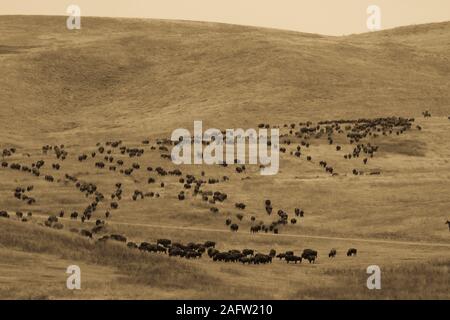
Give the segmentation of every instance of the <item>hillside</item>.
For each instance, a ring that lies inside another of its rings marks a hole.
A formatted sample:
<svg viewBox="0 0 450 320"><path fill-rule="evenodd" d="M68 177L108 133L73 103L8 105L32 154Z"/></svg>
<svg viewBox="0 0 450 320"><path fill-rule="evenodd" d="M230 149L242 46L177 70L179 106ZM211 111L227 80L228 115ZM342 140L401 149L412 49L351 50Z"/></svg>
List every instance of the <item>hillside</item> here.
<svg viewBox="0 0 450 320"><path fill-rule="evenodd" d="M415 116L427 108L437 115L448 115L450 90L448 54L450 23L413 26L369 34L343 37L334 37L212 23L95 18L84 18L81 31L68 31L65 27L65 17L0 16L1 43L0 62L3 76L0 83L1 105L0 131L8 135L19 130L21 135L36 139L45 135L50 137L57 132L72 135L95 133L104 135L131 131L138 134L169 133L176 127L191 125L194 118L221 127L253 126L268 119L276 123L293 119L323 120L324 114L328 118L352 118L394 115Z"/></svg>
<svg viewBox="0 0 450 320"><path fill-rule="evenodd" d="M214 23L158 20L83 18L81 31L67 31L64 17L0 16L0 152L0 298L147 299L322 299L396 299L423 298L448 299L450 183L450 111L449 22L405 27L373 33L336 37ZM181 126L191 130L194 120L203 120L203 128L256 128L259 124L280 129L280 163L277 175L262 176L258 165L231 163L220 165L175 165L170 158L170 133ZM76 293L65 289L66 269L72 263L82 267L83 289ZM382 269L383 290L367 290L367 266L376 264Z"/></svg>

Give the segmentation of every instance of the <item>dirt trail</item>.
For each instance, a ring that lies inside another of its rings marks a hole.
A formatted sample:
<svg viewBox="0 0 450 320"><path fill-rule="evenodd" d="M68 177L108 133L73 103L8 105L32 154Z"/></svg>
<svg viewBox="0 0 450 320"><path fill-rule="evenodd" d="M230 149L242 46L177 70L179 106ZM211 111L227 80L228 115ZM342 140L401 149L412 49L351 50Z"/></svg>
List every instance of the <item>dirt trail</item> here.
<svg viewBox="0 0 450 320"><path fill-rule="evenodd" d="M435 247L450 247L450 243L428 242L406 241L375 239L354 238L348 237L335 237L329 236L309 235L287 234L256 233L252 236L259 237L263 236L268 237L284 237L308 239L334 240L339 241L364 242L368 243L397 245L410 246ZM108 224L115 225L119 225L141 227L159 229L166 229L190 231L201 232L207 232L230 233L231 231L224 229L206 228L202 227L174 226L154 224L131 223L123 222L108 221ZM33 215L36 217L47 218L45 215ZM250 234L244 233L235 233L238 235L244 235L248 236ZM69 218L58 218L60 219L69 221Z"/></svg>

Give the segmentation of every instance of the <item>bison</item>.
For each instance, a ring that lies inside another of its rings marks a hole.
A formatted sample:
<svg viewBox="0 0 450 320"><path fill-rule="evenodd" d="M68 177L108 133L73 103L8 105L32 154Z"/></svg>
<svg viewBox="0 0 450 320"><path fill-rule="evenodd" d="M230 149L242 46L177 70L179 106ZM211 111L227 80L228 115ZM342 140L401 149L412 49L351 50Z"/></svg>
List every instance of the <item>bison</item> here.
<svg viewBox="0 0 450 320"><path fill-rule="evenodd" d="M329 254L329 258L334 258L336 256L337 252L337 250L333 248L333 249L330 250Z"/></svg>
<svg viewBox="0 0 450 320"><path fill-rule="evenodd" d="M158 239L157 241L157 245L160 245L167 248L168 247L170 246L172 242L170 241L172 240L166 239Z"/></svg>
<svg viewBox="0 0 450 320"><path fill-rule="evenodd" d="M10 217L8 213L5 211L0 211L0 217L7 218L9 218Z"/></svg>
<svg viewBox="0 0 450 320"><path fill-rule="evenodd" d="M302 259L302 257L300 257L293 255L289 255L285 256L285 259L287 263L292 262L296 263L299 262L301 263Z"/></svg>

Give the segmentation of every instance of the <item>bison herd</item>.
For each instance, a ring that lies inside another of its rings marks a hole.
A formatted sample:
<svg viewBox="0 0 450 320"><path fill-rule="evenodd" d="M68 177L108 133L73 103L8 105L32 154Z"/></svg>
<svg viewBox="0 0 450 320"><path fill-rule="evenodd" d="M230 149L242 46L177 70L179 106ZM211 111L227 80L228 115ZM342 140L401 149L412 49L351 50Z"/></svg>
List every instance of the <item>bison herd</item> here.
<svg viewBox="0 0 450 320"><path fill-rule="evenodd" d="M17 157L16 148L5 148L2 153L1 170L9 169L43 179L50 184L60 184L71 187L89 200L81 211L70 210L67 215L70 220L84 222L95 220L95 227L70 230L92 239L106 230L106 222L101 219L109 220L114 216L110 213L121 209L123 198L128 197L134 201L142 201L159 198L164 195L171 198L167 201L179 201L183 204L189 200L198 202L199 207L207 207L207 213L223 218L228 229L233 232L248 230L252 233L280 233L285 225L298 225L305 217L305 209L299 207L288 209L267 199L261 202L256 212L244 202L232 201L232 196L220 190L220 185L233 179L233 175L248 175L249 168L235 159L234 166L228 174L215 177L207 177L204 171L197 175L192 173L166 167L164 161L170 162L169 147L176 144L169 139L156 139L153 146L148 138L142 141L143 147L127 146L122 140L108 141L96 144L95 149L73 156L78 165L87 166L99 173L109 171L118 177L129 180L138 172L146 173L145 184L126 195L122 182L116 182L111 187L113 191L106 192L94 183L84 180L69 172L60 175L59 172L66 170L67 159L71 156L64 145L46 145L42 147L42 156L51 157L51 160L38 159L30 164L24 164L9 160ZM306 122L284 124L285 133L280 136L280 153L287 153L296 158L305 160L311 164L318 164L322 170L333 176L339 175L339 168L329 160L321 159L316 160L309 152L315 140L333 146L332 150L347 162L356 161L351 175L365 175L364 167L369 166L371 159L379 152L379 147L373 142L363 141L369 137L375 139L380 136L399 135L411 129L414 122L414 118L388 117L386 118L347 120L327 120L316 123ZM237 262L244 264L270 264L275 257L290 263L301 263L303 259L314 264L319 254L315 250L307 249L297 256L291 251L277 254L272 249L268 254L256 252L252 249L221 251L216 250L214 242L179 244L163 238L154 243L143 242L139 244L127 242L127 238L118 234L100 236L98 242L113 241L126 243L129 248L145 252L162 253L174 257L183 257L189 259L201 258L205 254L214 261ZM31 185L26 187L18 186L13 191L14 197L30 206L34 205L39 200L30 195L35 188ZM64 229L60 220L66 215L62 209L58 214L51 214L42 224L54 229ZM138 160L147 152L159 152L162 163L158 166L148 166ZM18 211L15 217L26 223L32 216L31 212L24 214ZM350 247L346 256L356 256L357 250ZM337 254L336 249L331 249L328 256L333 259ZM7 211L1 211L0 217L11 218ZM344 144L350 144L352 150L344 152ZM250 225L249 229L240 228L245 221ZM270 124L260 124L259 127L270 128ZM228 203L231 210L221 209ZM423 112L424 117L430 117L429 112ZM228 168L229 163L221 163L224 168ZM369 174L381 174L378 170Z"/></svg>
<svg viewBox="0 0 450 320"><path fill-rule="evenodd" d="M311 249L304 249L300 256L296 256L293 251L287 251L283 253L276 254L276 250L271 249L268 254L260 253L255 250L251 249L221 251L216 249L216 242L212 241L207 241L203 243L190 243L184 244L177 242L173 242L168 239L158 239L155 243L143 242L139 244L129 241L126 246L131 249L137 249L142 252L157 253L167 254L170 257L180 257L188 259L197 259L201 258L206 254L213 262L230 262L246 264L264 264L271 263L274 257L284 260L288 263L301 263L303 259L314 264L318 256L318 251ZM100 238L97 242L103 242L109 239L122 242L127 242L126 237L119 235L111 235ZM347 256L356 256L356 249L350 248L347 253ZM335 249L331 249L329 257L335 257L337 253Z"/></svg>
<svg viewBox="0 0 450 320"><path fill-rule="evenodd" d="M145 166L138 161L146 152L145 147L161 153L161 159L170 161L169 146L176 143L166 139L157 139L153 146L148 138L142 141L143 147L126 146L122 140L108 141L96 144L95 150L76 155L75 160L88 166L91 158L93 167L99 171L108 170L130 177L144 168L151 176L145 180L153 187L160 178L159 189L165 189L167 182L162 180L177 177L180 189L174 195L180 202L190 199L197 199L209 205L208 211L221 217L221 209L214 204L228 202L229 195L219 190L205 190L206 186L212 187L230 181L230 176L225 175L220 178L214 177L205 178L205 171L199 176L188 173L184 174L180 169L166 169L161 166ZM362 162L365 166L378 150L378 146L370 142L364 143L363 139L370 136L374 138L380 135L401 134L411 129L414 118L389 117L385 118L349 120L329 120L316 123L306 122L283 124L287 131L280 136L281 152L286 152L289 146L294 145L294 150L290 153L301 159L308 151L314 140L326 139L328 145L346 141L354 145L351 153L344 152L341 144L335 146L336 152L343 152L343 157L347 160L363 158ZM88 221L102 206L105 218L111 218L110 210L118 210L123 196L122 182L116 183L109 204L104 192L100 192L95 184L79 179L74 175L67 173L60 179L51 174L47 173L42 176L48 183L58 183L71 184L86 196L95 198L80 212L71 213L71 219L79 219L83 222ZM280 233L283 226L289 224L299 224L298 218L304 218L304 211L299 208L294 208L295 217L289 215L287 211L281 208L276 211L275 219L271 218L274 208L270 200L266 200L263 208L267 214L265 219L257 220L255 215L250 216L251 225L249 229L251 233L265 232ZM44 160L40 159L29 166L14 162L9 164L6 159L15 155L16 148L3 149L3 158L2 167L27 172L39 177L46 164ZM69 156L64 145L46 145L41 148L44 155L52 154L60 163L52 162L50 166L55 171L65 170L62 164ZM240 224L245 220L246 214L240 213L233 216L227 215L224 222L231 232L241 231ZM160 197L160 190L145 191L136 189L129 197L135 201ZM337 169L330 161L319 160L318 164L329 174L338 175ZM17 191L15 196L31 205L35 203L36 199ZM246 173L247 168L235 158L236 171L239 175ZM248 205L242 202L236 202L233 208L246 213ZM364 170L353 168L352 173L357 176L364 174ZM307 153L305 159L313 164L314 158ZM260 124L259 127L268 128L270 124ZM132 159L131 163L127 165L126 158ZM223 167L228 167L228 163L223 163ZM270 218L270 222L262 221ZM369 174L381 174L379 172Z"/></svg>

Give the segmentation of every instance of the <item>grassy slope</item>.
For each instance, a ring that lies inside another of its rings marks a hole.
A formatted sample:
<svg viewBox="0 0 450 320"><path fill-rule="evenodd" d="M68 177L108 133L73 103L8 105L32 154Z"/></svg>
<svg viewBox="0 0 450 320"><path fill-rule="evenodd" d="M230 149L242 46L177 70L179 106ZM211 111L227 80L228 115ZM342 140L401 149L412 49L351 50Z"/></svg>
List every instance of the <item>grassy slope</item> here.
<svg viewBox="0 0 450 320"><path fill-rule="evenodd" d="M163 255L142 254L137 250L130 250L123 245L114 243L98 244L66 231L55 231L32 224L24 224L3 219L0 223L0 253L1 261L0 294L1 298L40 299L79 299L94 298L102 299L115 298L126 299L141 298L152 299L177 298L188 296L203 299L214 297L231 298L235 290L234 286L226 286L224 282L205 271L201 271L181 259L171 259ZM82 291L71 291L66 289L65 284L68 276L65 272L68 266L74 264L81 267ZM251 290L240 290L243 297L251 297Z"/></svg>
<svg viewBox="0 0 450 320"><path fill-rule="evenodd" d="M435 117L416 121L425 128L397 138L382 138L376 142L382 151L370 163L369 168L383 168L381 177L354 177L346 174L332 179L313 164L287 157L282 158L280 175L264 178L252 171L250 180L244 180L231 169L206 167L207 176L229 175L232 182L216 187L230 195L230 201L222 206L220 218L209 215L207 206L192 199L180 204L175 198L179 188L177 181L168 181L160 199L143 203L131 201L128 194L137 188L145 188L146 174L140 171L131 178L99 172L93 168L93 159L85 166L70 158L64 162L61 174L68 172L95 183L108 195L119 178L127 193L112 221L223 229L225 216L235 214L233 203L243 201L249 206L238 234L168 230L110 225L110 230L120 232L137 241L168 237L182 242L218 240L222 249L250 247L265 251L272 247L281 250L311 247L324 254L334 245L340 253L355 245L361 252L357 259L320 260L317 266L289 266L280 273L280 265L243 267L211 263L207 260L188 262L135 255L116 247L103 251L86 241L69 234L1 221L0 254L8 263L3 265L5 290L0 295L8 297L72 297L62 286L65 275L56 278L46 260L53 261L61 274L72 258L86 266L90 289L73 297L195 297L319 298L324 297L369 297L364 285L365 266L379 263L388 274L384 292L376 297L448 297L443 276L448 268L448 248L427 248L297 239L279 237L249 236L249 214L266 219L261 204L264 198L271 198L276 207L291 211L299 205L306 209L306 219L296 226L288 226L282 233L447 242L449 233L444 223L448 209L450 141L446 116L450 115L448 45L449 23L424 25L345 37L332 37L219 24L151 20L83 19L82 31L68 32L63 17L1 17L0 21L0 65L4 76L0 80L0 119L1 147L13 144L32 157L12 157L29 164L43 157L49 164L55 159L40 155L40 143L63 143L69 146L71 157L90 150L102 139L121 139L133 145L145 137L165 136L178 126L191 128L193 119L203 119L205 128L214 125L222 128L253 127L260 122L275 124L312 120L400 115L419 117L422 110L429 109ZM28 211L24 204L12 198L12 190L18 185L35 184L33 194L38 200L32 212L44 214L81 209L86 205L84 196L61 184L54 188L25 174L1 170L0 209ZM361 164L345 161L323 142L314 143L310 151L315 160L324 157L342 174ZM35 272L41 277L29 290L21 285L29 278L14 278L14 270L28 271L27 258L43 266ZM140 163L160 163L159 154L146 153ZM411 288L405 284L411 276L431 285ZM47 290L40 290L39 282L49 277L54 280ZM123 263L124 257L133 262L133 273ZM203 168L182 168L197 175ZM55 173L45 168L42 173ZM183 274L181 281L174 273Z"/></svg>
<svg viewBox="0 0 450 320"><path fill-rule="evenodd" d="M364 268L383 257L383 252L377 252L376 246L362 245L362 257L350 263L341 255L331 264L321 263L314 265L297 266L275 261L272 265L243 267L235 264L214 263L210 261L186 261L153 254L147 254L128 249L124 245L111 243L99 245L66 231L55 231L42 227L1 219L0 224L0 255L1 259L0 296L5 299L158 299L166 298L215 299L442 299L448 298L448 271L450 260L434 255L426 250L407 255L404 249L386 246L383 251L409 262L393 264L387 261L381 263L383 291L369 291L365 286L367 275ZM81 267L82 291L70 291L65 288L66 268L73 263ZM415 259L428 255L427 261L419 262ZM314 247L320 246L320 242L313 242Z"/></svg>
<svg viewBox="0 0 450 320"><path fill-rule="evenodd" d="M181 123L191 125L193 119L201 119L210 126L219 124L223 127L253 126L259 121L279 122L299 118L322 121L325 115L329 118L353 118L395 114L408 116L429 109L436 115L448 115L449 81L448 45L444 40L450 31L450 23L433 24L392 30L371 34L343 37L328 37L292 32L218 24L170 21L84 18L82 31L69 32L65 30L65 17L15 17L1 16L0 23L3 51L0 56L2 68L1 91L1 129L20 130L22 135L65 130L65 134L93 131L99 134L117 134L170 132ZM23 125L33 121L33 126Z"/></svg>

